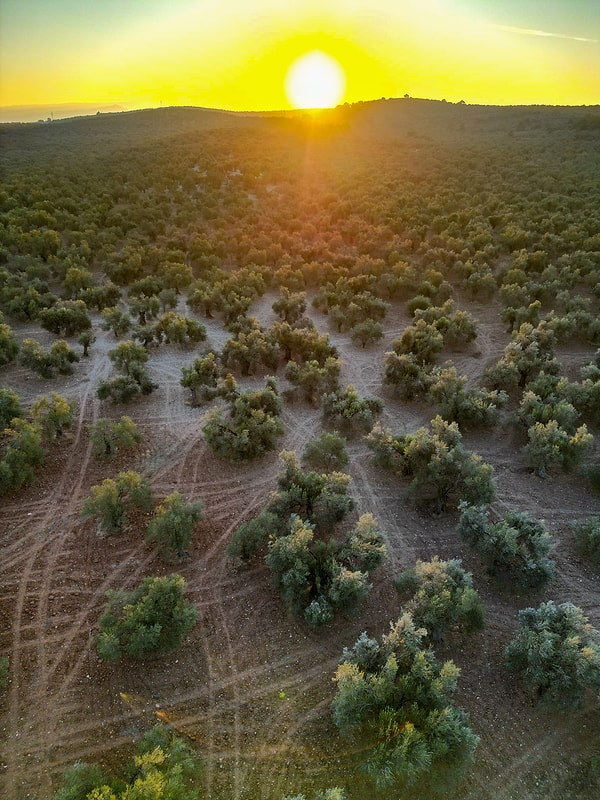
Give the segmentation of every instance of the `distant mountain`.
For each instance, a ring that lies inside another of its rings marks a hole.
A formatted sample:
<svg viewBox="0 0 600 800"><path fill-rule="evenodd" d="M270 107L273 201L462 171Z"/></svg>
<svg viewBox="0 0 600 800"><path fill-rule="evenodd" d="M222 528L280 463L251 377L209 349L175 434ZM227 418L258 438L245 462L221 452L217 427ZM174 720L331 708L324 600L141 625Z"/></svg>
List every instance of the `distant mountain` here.
<svg viewBox="0 0 600 800"><path fill-rule="evenodd" d="M60 119L78 116L86 116L101 113L112 113L125 111L126 107L116 104L71 103L69 104L46 104L30 105L0 106L0 122L34 122L39 120Z"/></svg>

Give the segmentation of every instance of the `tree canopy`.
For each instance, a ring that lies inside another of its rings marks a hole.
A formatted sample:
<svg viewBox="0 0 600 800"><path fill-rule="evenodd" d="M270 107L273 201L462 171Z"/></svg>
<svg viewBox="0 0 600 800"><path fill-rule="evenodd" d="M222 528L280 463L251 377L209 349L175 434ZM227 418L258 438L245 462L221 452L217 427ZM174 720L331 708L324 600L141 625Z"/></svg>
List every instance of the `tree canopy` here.
<svg viewBox="0 0 600 800"><path fill-rule="evenodd" d="M164 577L147 577L132 591L107 591L108 604L99 621L100 631L96 640L97 651L105 659L115 661L124 656L142 658L150 652L163 653L179 647L185 636L196 623L198 612L184 597L185 581L180 575L174 574Z"/></svg>
<svg viewBox="0 0 600 800"><path fill-rule="evenodd" d="M377 464L391 469L401 476L411 476L410 490L419 501L433 501L438 511L443 511L450 505L456 505L462 500L477 503L488 503L495 495L492 467L462 445L462 437L456 423L449 423L438 415L431 423L430 429L420 428L413 434L403 434L395 435L376 424L367 439Z"/></svg>
<svg viewBox="0 0 600 800"><path fill-rule="evenodd" d="M175 735L164 724L158 724L144 734L137 746L135 757L125 766L124 779L106 772L97 765L78 761L64 773L59 790L53 796L52 800L143 800L199 800L200 794L197 787L201 772L201 765L197 755L185 740Z"/></svg>
<svg viewBox="0 0 600 800"><path fill-rule="evenodd" d="M416 626L409 612L405 612L391 627L380 643L362 633L351 650L345 649L335 675L336 693L333 703L333 719L342 735L358 740L365 754L364 769L379 788L412 784L427 777L433 771L444 771L447 780L460 774L472 760L479 738L472 732L466 713L452 705L451 697L456 689L459 671L452 661L447 661L440 665L431 649L425 646L426 630Z"/></svg>
<svg viewBox="0 0 600 800"><path fill-rule="evenodd" d="M157 542L162 555L167 559L175 556L182 558L190 542L193 530L197 523L203 519L202 503L186 503L180 493L176 491L168 495L159 506L155 509L153 518L148 525L147 540L151 542Z"/></svg>
<svg viewBox="0 0 600 800"><path fill-rule="evenodd" d="M434 641L441 639L446 630L455 627L464 629L468 634L483 627L483 606L472 584L472 575L463 569L461 561L457 559L444 561L436 557L429 561L417 560L415 566L404 571L395 581L395 587L401 595L412 593L404 607L411 613L416 624L425 628Z"/></svg>
<svg viewBox="0 0 600 800"><path fill-rule="evenodd" d="M512 640L506 649L506 659L508 667L519 674L540 700L551 708L576 708L582 705L588 688L596 693L600 693L600 634L589 622L582 609L568 602L556 605L553 601L547 601L536 608L527 608L519 611L519 626Z"/></svg>

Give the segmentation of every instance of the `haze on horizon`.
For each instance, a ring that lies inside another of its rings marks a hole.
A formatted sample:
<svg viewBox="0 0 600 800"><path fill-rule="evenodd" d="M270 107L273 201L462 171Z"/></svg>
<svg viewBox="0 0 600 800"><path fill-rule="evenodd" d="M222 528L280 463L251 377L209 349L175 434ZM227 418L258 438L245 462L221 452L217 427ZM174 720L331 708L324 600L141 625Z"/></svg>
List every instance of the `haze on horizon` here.
<svg viewBox="0 0 600 800"><path fill-rule="evenodd" d="M337 60L345 76L344 103L405 95L492 105L546 104L551 105L591 105L600 103L600 13L594 0L304 0L291 4L274 0L110 0L0 0L0 119L19 119L18 106L40 106L40 112L59 106L89 107L89 112L115 106L128 109L158 106L189 105L235 110L269 111L294 107L285 90L286 75L294 60L316 49Z"/></svg>

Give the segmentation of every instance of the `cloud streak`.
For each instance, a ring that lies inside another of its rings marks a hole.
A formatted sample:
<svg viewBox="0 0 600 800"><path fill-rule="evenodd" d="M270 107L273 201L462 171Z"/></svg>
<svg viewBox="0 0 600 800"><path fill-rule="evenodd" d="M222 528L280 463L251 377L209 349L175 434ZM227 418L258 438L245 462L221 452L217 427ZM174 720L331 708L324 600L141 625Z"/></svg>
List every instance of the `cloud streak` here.
<svg viewBox="0 0 600 800"><path fill-rule="evenodd" d="M512 26L497 24L491 25L496 29L511 33L542 37L555 38L588 43L598 43L599 39L594 39L582 37L577 37L564 34L556 33L533 29L529 29Z"/></svg>

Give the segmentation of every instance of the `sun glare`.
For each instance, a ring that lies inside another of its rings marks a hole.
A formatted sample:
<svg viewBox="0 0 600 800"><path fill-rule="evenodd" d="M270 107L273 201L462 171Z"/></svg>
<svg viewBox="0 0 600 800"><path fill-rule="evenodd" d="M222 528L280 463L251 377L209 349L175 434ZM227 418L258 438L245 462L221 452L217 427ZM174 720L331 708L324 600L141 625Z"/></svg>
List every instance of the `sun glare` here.
<svg viewBox="0 0 600 800"><path fill-rule="evenodd" d="M344 97L346 82L344 71L338 62L332 57L321 51L315 51L305 54L292 63L288 71L285 82L286 93L291 104L296 108L312 109L333 107L340 103Z"/></svg>

